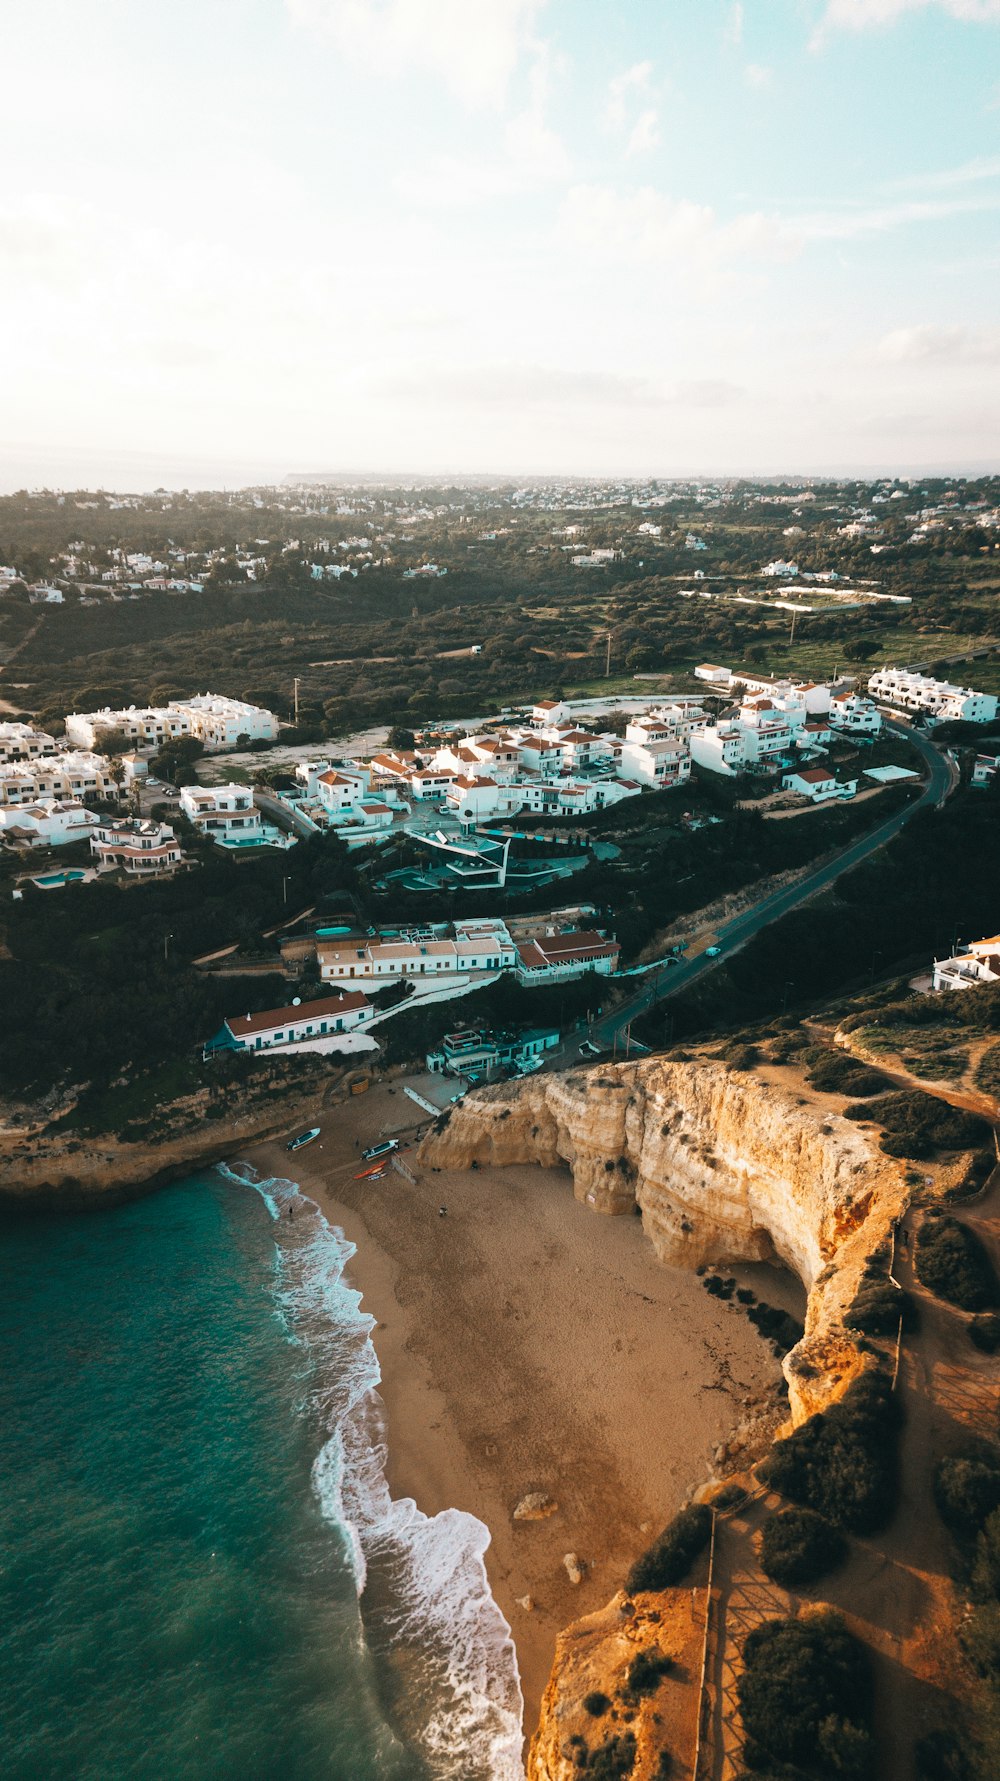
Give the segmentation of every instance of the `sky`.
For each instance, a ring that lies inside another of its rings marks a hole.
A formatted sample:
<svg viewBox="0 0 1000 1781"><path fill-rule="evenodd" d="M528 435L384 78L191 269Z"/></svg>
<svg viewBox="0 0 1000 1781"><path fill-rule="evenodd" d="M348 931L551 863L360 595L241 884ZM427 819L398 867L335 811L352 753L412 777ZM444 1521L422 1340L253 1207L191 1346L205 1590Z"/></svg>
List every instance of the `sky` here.
<svg viewBox="0 0 1000 1781"><path fill-rule="evenodd" d="M207 0L7 0L0 114L0 486L220 487L303 472L611 476L966 472L1000 467L1000 0Z"/></svg>

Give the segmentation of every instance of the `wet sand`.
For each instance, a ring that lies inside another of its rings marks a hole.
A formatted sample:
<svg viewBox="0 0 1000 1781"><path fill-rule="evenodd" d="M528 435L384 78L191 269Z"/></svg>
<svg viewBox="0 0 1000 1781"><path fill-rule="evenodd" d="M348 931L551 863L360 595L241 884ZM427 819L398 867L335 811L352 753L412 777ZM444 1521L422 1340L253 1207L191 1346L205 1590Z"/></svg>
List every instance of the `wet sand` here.
<svg viewBox="0 0 1000 1781"><path fill-rule="evenodd" d="M621 1585L631 1562L711 1469L711 1452L739 1419L747 1401L780 1377L772 1353L741 1312L712 1298L694 1275L659 1264L637 1218L603 1218L574 1201L569 1171L524 1167L443 1174L416 1165L413 1148L401 1151L418 1178L414 1186L392 1169L379 1181L355 1181L361 1149L392 1130L412 1140L419 1109L383 1085L322 1117L323 1140L290 1157L281 1143L267 1143L242 1153L260 1173L294 1178L358 1247L347 1273L379 1325L374 1333L388 1422L389 1482L394 1496L412 1496L426 1514L454 1506L482 1518L493 1537L486 1561L492 1589L514 1632L530 1735L552 1662L555 1637L573 1618L603 1605ZM802 1292L784 1273L759 1268L732 1270L771 1302L801 1308ZM515 1522L511 1515L522 1496L548 1492L559 1509L545 1520ZM572 1585L562 1562L568 1552L583 1560L584 1581Z"/></svg>

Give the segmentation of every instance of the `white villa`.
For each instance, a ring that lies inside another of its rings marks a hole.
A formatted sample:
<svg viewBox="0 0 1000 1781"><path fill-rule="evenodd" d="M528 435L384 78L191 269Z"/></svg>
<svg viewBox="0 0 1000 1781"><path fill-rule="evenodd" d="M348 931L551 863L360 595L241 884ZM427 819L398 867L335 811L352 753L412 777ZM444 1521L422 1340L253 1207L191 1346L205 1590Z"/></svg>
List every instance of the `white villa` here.
<svg viewBox="0 0 1000 1781"><path fill-rule="evenodd" d="M173 873L182 861L182 849L173 830L169 825L136 818L126 818L100 822L90 835L90 846L100 865L123 870L130 876L146 878Z"/></svg>
<svg viewBox="0 0 1000 1781"><path fill-rule="evenodd" d="M934 991L962 989L1000 981L1000 936L994 936L970 944L965 952L944 960L935 960L933 968L933 987Z"/></svg>
<svg viewBox="0 0 1000 1781"><path fill-rule="evenodd" d="M781 781L782 788L808 798L815 803L832 799L853 797L857 789L857 779L838 782L832 768L820 766L798 768L783 775Z"/></svg>
<svg viewBox="0 0 1000 1781"><path fill-rule="evenodd" d="M837 730L852 734L877 735L881 730L883 722L882 715L873 701L854 691L846 690L832 695L829 710L829 723Z"/></svg>
<svg viewBox="0 0 1000 1781"><path fill-rule="evenodd" d="M201 834L213 840L218 845L230 848L269 846L288 848L295 845L296 837L265 824L254 802L252 790L244 785L232 784L211 787L196 785L183 787L180 796L180 808Z"/></svg>
<svg viewBox="0 0 1000 1781"><path fill-rule="evenodd" d="M682 736L680 725L656 714L631 720L627 725L620 756L621 770L628 780L658 791L681 785L690 777L692 753L688 738Z"/></svg>
<svg viewBox="0 0 1000 1781"><path fill-rule="evenodd" d="M890 706L922 713L935 722L962 721L985 723L993 721L997 715L998 701L996 696L976 692L911 670L887 667L876 671L869 677L868 690L873 697Z"/></svg>
<svg viewBox="0 0 1000 1781"><path fill-rule="evenodd" d="M120 731L138 748L160 749L167 742L188 736L202 740L207 751L235 748L244 736L248 741L278 739L279 722L271 712L242 701L207 693L184 700L174 700L162 707L131 707L116 710L108 707L94 712L68 714L65 721L67 738L79 747L98 750L109 732Z"/></svg>
<svg viewBox="0 0 1000 1781"><path fill-rule="evenodd" d="M51 799L42 802L0 807L0 841L16 847L56 847L89 838L99 821L98 817L76 800L63 801Z"/></svg>

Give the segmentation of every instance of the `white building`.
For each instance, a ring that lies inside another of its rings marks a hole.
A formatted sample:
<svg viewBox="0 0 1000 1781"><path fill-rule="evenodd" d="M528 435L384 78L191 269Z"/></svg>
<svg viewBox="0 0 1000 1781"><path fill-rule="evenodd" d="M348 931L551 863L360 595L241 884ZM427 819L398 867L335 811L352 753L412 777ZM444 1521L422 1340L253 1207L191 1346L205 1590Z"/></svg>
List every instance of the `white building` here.
<svg viewBox="0 0 1000 1781"><path fill-rule="evenodd" d="M0 725L0 762L11 761L30 761L44 755L52 755L56 750L56 743L52 736L25 723L4 720Z"/></svg>
<svg viewBox="0 0 1000 1781"><path fill-rule="evenodd" d="M623 777L654 790L668 789L687 783L691 770L691 750L688 740L680 737L676 725L651 715L628 722L620 755L620 771Z"/></svg>
<svg viewBox="0 0 1000 1781"><path fill-rule="evenodd" d="M232 749L243 741L274 741L279 736L279 722L272 712L240 700L208 693L180 701L171 701L168 710L188 715L191 735L203 741L207 751Z"/></svg>
<svg viewBox="0 0 1000 1781"><path fill-rule="evenodd" d="M857 787L857 779L839 783L832 769L820 766L798 768L783 775L781 782L782 788L808 798L815 803L833 799L854 797Z"/></svg>
<svg viewBox="0 0 1000 1781"><path fill-rule="evenodd" d="M941 961L935 960L933 970L933 990L938 990L967 988L1000 981L1000 935L972 943L965 952Z"/></svg>
<svg viewBox="0 0 1000 1781"><path fill-rule="evenodd" d="M998 701L996 696L976 692L911 670L887 667L874 672L869 679L869 693L881 702L906 710L922 712L935 722L960 721L984 723L993 721L997 714Z"/></svg>
<svg viewBox="0 0 1000 1781"><path fill-rule="evenodd" d="M40 756L28 763L9 762L0 764L0 806L23 805L45 799L54 800L78 799L88 795L100 798L117 798L119 788L110 776L107 759L100 755L72 750L67 752Z"/></svg>
<svg viewBox="0 0 1000 1781"><path fill-rule="evenodd" d="M141 748L160 749L166 743L189 735L202 741L207 751L235 748L243 736L248 740L275 740L279 732L278 720L271 712L239 700L208 693L183 700L175 700L162 707L103 708L94 712L69 714L65 720L67 737L78 746L90 749L99 748L109 732L122 732L132 744Z"/></svg>
<svg viewBox="0 0 1000 1781"><path fill-rule="evenodd" d="M425 938L326 942L316 946L321 978L328 982L368 982L389 983L403 978L419 980L463 973L494 972L515 967L518 952L504 923L499 920L485 919L455 922L452 937L438 937L432 933Z"/></svg>
<svg viewBox="0 0 1000 1781"><path fill-rule="evenodd" d="M121 869L130 876L147 878L170 874L180 865L183 856L180 844L172 828L165 824L136 818L100 820L90 836L91 851L103 867Z"/></svg>
<svg viewBox="0 0 1000 1781"><path fill-rule="evenodd" d="M257 1051L275 1049L352 1031L372 1018L374 1009L362 992L344 992L336 995L251 1014L227 1016L219 1033L206 1046L206 1052L225 1050Z"/></svg>
<svg viewBox="0 0 1000 1781"><path fill-rule="evenodd" d="M527 987L574 978L592 972L602 976L611 975L617 968L620 950L617 942L596 931L575 931L546 934L518 944L516 974L519 981Z"/></svg>
<svg viewBox="0 0 1000 1781"><path fill-rule="evenodd" d="M234 848L269 845L279 847L294 846L294 838L264 823L249 788L238 783L219 786L186 786L180 792L180 808L200 833L224 847Z"/></svg>
<svg viewBox="0 0 1000 1781"><path fill-rule="evenodd" d="M695 677L711 685L726 689L734 678L731 671L727 668L716 664L705 663L696 667L694 671Z"/></svg>
<svg viewBox="0 0 1000 1781"><path fill-rule="evenodd" d="M98 817L76 800L51 800L0 809L0 840L14 846L29 847L57 847L89 838L99 821Z"/></svg>
<svg viewBox="0 0 1000 1781"><path fill-rule="evenodd" d="M970 785L977 789L986 789L991 785L1000 769L1000 755L984 755L977 756L973 766L970 778Z"/></svg>
<svg viewBox="0 0 1000 1781"><path fill-rule="evenodd" d="M882 715L873 701L854 691L843 691L832 695L829 712L829 724L837 730L852 734L876 735L880 732L883 722Z"/></svg>

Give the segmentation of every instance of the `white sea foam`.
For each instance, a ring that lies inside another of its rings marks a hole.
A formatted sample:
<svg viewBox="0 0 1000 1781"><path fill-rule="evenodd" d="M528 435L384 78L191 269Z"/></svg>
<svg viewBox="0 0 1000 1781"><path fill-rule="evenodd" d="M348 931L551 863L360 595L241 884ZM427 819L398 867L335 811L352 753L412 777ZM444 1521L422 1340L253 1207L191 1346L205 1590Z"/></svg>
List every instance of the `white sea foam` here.
<svg viewBox="0 0 1000 1781"><path fill-rule="evenodd" d="M392 1500L385 1475L385 1414L377 1390L381 1375L371 1334L376 1321L361 1310L361 1297L342 1277L355 1248L293 1181L258 1178L249 1165L219 1166L225 1177L257 1189L274 1218L278 1262L277 1307L291 1339L302 1344L308 1365L305 1406L327 1435L313 1466L313 1486L325 1517L340 1530L347 1543L369 1636L402 1676L404 1729L418 1741L438 1781L524 1781L521 1757L523 1703L511 1630L490 1592L484 1560L490 1532L475 1516L452 1509L428 1518L411 1499Z"/></svg>

